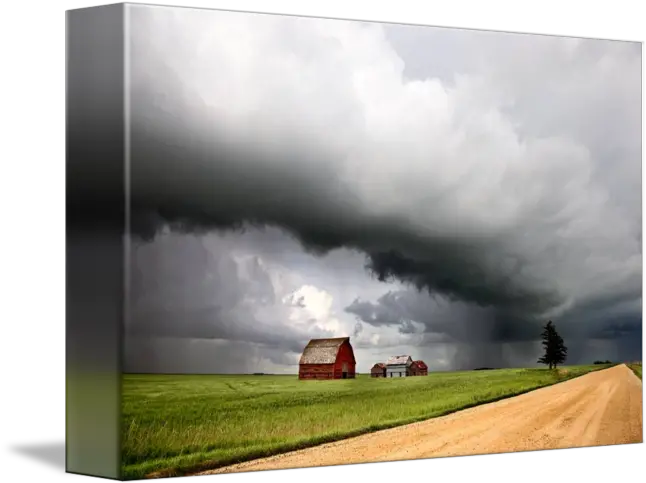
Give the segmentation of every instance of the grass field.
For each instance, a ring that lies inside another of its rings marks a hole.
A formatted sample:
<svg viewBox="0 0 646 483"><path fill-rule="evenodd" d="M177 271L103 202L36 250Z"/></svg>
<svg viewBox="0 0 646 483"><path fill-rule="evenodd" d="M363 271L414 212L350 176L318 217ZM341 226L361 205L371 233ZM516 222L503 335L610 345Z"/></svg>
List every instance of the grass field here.
<svg viewBox="0 0 646 483"><path fill-rule="evenodd" d="M607 366L568 366L557 371L542 369L494 370L442 373L433 373L428 376L397 379L373 379L366 375L359 375L355 380L313 381L299 381L296 376L160 375L124 375L123 390L123 478L138 479L152 472L163 471L163 476L174 476L310 446L368 432L426 419L483 403L493 401L566 380Z"/></svg>
<svg viewBox="0 0 646 483"><path fill-rule="evenodd" d="M640 363L630 363L632 364L627 364L639 378L642 379L642 364Z"/></svg>

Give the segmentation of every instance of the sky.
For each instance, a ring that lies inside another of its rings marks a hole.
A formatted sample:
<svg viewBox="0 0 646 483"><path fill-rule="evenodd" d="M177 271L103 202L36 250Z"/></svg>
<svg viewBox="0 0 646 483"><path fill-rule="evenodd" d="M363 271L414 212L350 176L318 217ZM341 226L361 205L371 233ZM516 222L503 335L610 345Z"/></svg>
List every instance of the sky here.
<svg viewBox="0 0 646 483"><path fill-rule="evenodd" d="M426 361L430 371L462 370L480 367L534 367L541 354L540 327L552 319L568 348L568 364L590 363L597 359L642 360L641 108L641 44L636 43L177 8L129 5L130 255L129 309L125 333L125 371L175 373L296 373L303 348L311 338L350 336L360 373L393 355L405 354Z"/></svg>

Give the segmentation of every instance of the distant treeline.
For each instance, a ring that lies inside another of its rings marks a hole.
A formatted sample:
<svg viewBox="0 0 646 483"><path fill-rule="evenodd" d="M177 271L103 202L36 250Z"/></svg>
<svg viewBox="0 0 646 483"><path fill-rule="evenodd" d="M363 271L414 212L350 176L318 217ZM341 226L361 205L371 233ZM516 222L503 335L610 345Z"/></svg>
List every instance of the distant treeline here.
<svg viewBox="0 0 646 483"><path fill-rule="evenodd" d="M494 368L488 367L480 367L478 368L473 369L475 370L495 370Z"/></svg>
<svg viewBox="0 0 646 483"><path fill-rule="evenodd" d="M612 361L606 360L607 361L596 360L598 361L594 361L594 365L608 365L612 364Z"/></svg>

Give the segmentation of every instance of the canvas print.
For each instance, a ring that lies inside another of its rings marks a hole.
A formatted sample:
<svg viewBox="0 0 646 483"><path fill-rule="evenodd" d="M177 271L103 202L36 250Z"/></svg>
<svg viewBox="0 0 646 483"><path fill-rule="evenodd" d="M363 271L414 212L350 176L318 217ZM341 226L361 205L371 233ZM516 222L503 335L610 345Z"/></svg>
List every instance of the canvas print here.
<svg viewBox="0 0 646 483"><path fill-rule="evenodd" d="M123 312L119 312L118 352L118 479L141 479L625 444L642 442L641 43L201 9L126 4L117 6L123 44L121 102L104 104L123 110L123 138L114 158L123 166L113 179L123 180L123 193L102 199L100 162L79 151L89 170L86 199L101 200L79 212L84 222L104 215L97 208L122 199L124 248L111 267L123 266ZM87 74L96 87L104 78Z"/></svg>

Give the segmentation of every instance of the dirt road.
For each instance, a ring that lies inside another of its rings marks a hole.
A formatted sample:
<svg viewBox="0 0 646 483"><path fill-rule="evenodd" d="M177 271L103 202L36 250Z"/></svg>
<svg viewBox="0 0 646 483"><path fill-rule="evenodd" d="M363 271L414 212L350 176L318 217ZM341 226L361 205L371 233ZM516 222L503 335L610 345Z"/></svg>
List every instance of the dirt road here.
<svg viewBox="0 0 646 483"><path fill-rule="evenodd" d="M207 474L318 466L493 453L642 442L642 383L626 365L620 365L522 395L497 402L479 406L434 419L377 432L333 443L200 473Z"/></svg>

